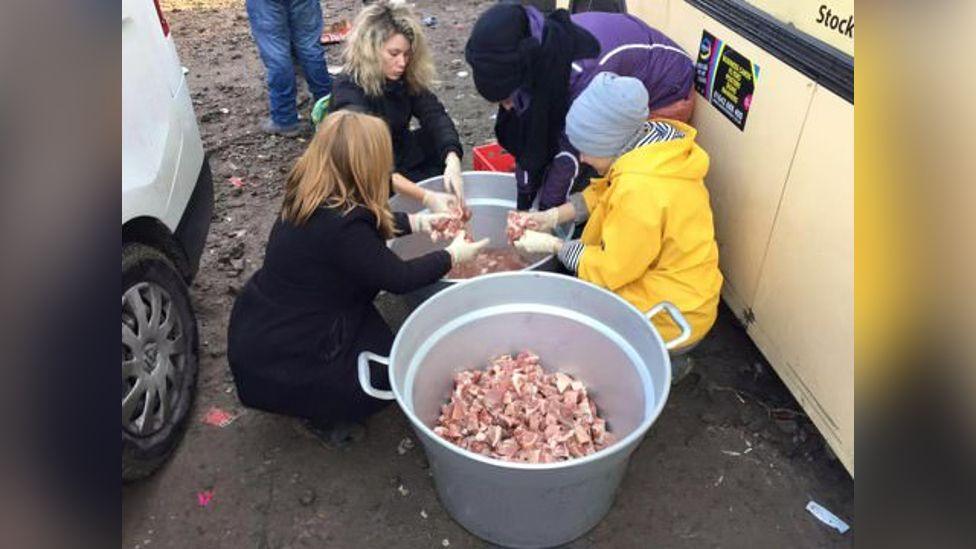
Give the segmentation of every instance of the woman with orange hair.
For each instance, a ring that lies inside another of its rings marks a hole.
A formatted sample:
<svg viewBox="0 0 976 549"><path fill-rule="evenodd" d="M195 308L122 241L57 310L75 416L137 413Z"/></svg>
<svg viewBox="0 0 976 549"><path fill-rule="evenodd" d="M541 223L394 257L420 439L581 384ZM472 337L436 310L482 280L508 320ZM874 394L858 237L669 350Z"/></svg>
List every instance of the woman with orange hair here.
<svg viewBox="0 0 976 549"><path fill-rule="evenodd" d="M366 114L344 111L327 116L288 177L281 213L270 234L263 266L251 277L234 304L229 326L228 358L241 402L247 406L308 419L314 432L336 442L349 432L349 425L380 409L385 402L366 396L357 383L356 356L365 350L388 355L394 337L372 303L380 290L404 294L441 279L455 263L472 258L488 241L466 242L462 233L447 248L405 262L387 248L386 239L412 232L430 232L431 221L446 214L391 214L388 199L393 160L390 134L384 121ZM374 371L374 387L388 386L385 372Z"/></svg>

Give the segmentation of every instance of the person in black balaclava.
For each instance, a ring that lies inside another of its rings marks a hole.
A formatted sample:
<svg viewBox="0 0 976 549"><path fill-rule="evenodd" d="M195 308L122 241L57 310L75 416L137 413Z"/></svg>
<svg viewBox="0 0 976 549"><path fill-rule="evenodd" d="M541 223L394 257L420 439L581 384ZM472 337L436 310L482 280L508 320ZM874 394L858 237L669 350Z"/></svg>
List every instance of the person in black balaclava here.
<svg viewBox="0 0 976 549"><path fill-rule="evenodd" d="M632 15L617 13L587 12L570 16L566 10L557 10L546 16L534 7L501 2L492 6L477 19L465 48L465 57L472 70L475 87L484 98L500 105L494 130L501 145L515 156L519 209L528 209L537 198L540 210L563 204L575 180L582 175L579 153L566 138L563 129L566 115L571 104L598 74L608 72L640 80L649 94L647 107L651 118L689 122L694 107L694 63L690 56L670 38Z"/></svg>
<svg viewBox="0 0 976 549"><path fill-rule="evenodd" d="M568 83L572 60L594 57L600 52L599 43L590 33L572 23L566 10L557 10L546 18L541 42L532 36L528 17L524 8L516 4L497 4L484 13L476 23L465 49L465 58L473 69L474 82L478 91L486 100L501 103L496 120L495 132L500 144L516 157L518 163L537 187L549 163L555 155L570 101ZM510 99L519 88L525 89L531 99L525 111L520 114L513 106ZM527 209L533 197L520 192L519 209Z"/></svg>

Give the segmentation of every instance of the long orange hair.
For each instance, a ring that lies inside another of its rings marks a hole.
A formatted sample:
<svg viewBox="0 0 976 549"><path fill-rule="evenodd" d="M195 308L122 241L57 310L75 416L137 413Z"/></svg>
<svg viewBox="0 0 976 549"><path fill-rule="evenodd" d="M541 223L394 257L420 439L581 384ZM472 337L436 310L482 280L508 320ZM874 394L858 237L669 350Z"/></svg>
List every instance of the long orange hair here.
<svg viewBox="0 0 976 549"><path fill-rule="evenodd" d="M328 115L319 126L307 149L298 160L288 176L281 214L282 220L298 225L304 224L319 206L337 209L344 215L358 205L369 209L377 218L377 228L386 239L394 236L393 219L389 206L390 179L393 168L392 144L387 124L375 116L344 110Z"/></svg>

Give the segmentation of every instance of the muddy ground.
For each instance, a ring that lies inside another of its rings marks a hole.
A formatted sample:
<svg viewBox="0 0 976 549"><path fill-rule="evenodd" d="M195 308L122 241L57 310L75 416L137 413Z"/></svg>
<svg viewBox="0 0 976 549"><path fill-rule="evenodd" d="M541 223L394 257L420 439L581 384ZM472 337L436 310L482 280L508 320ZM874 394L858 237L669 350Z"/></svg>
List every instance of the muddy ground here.
<svg viewBox="0 0 976 549"><path fill-rule="evenodd" d="M369 420L367 439L341 451L327 448L298 428L293 419L243 409L237 401L226 359L226 326L236 292L262 261L264 244L281 199L283 175L308 141L264 136L255 129L267 112L263 69L252 41L242 0L175 0L164 4L187 76L206 148L211 152L217 205L200 273L192 289L202 342L198 400L186 437L169 463L151 479L122 488L123 547L467 547L485 545L452 521L438 502L420 447L398 452L402 439L414 437L403 415L394 405ZM853 530L842 536L818 522L803 507L813 498L853 524L854 484L731 314L725 309L711 335L698 347L696 371L673 391L666 409L635 454L613 508L602 523L569 547L811 547L852 545ZM467 150L491 137L493 109L477 96L462 60L463 45L476 15L492 2L420 2L417 11L438 17L438 25L428 30L442 81L436 90L456 122ZM224 429L207 425L200 420L213 405L241 415ZM325 22L355 15L359 1L324 2ZM381 295L380 306L395 328L409 312L397 298ZM213 490L213 500L205 506L198 505L198 491ZM337 46L327 48L329 62L335 66L339 51ZM241 189L228 183L234 175L245 181Z"/></svg>

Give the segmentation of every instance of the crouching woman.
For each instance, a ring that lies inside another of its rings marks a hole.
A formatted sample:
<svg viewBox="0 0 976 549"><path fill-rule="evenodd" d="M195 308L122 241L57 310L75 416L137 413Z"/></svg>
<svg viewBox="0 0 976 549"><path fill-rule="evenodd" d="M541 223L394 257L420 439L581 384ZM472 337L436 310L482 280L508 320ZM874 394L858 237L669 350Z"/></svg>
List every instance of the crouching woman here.
<svg viewBox="0 0 976 549"><path fill-rule="evenodd" d="M288 176L280 217L273 226L267 245L263 266L250 278L233 306L229 327L228 358L241 402L250 407L308 419L315 433L333 438L349 431L349 425L380 409L385 403L368 396L358 387L356 357L362 350L388 354L394 337L372 303L380 290L401 293L418 289L443 277L455 263L472 258L487 241L469 243L461 235L447 248L404 262L386 247L386 239L416 231L430 232L431 221L440 214L391 214L388 203L390 174L393 168L391 140L385 121L369 115L345 111L328 116ZM385 372L374 370L372 382L378 387L389 387Z"/></svg>
<svg viewBox="0 0 976 549"><path fill-rule="evenodd" d="M524 251L554 253L574 275L612 291L646 313L660 301L670 301L683 313L693 330L689 341L671 355L682 355L704 337L715 321L722 282L708 193L703 181L709 166L708 154L695 143L696 130L681 122L663 119L648 120L647 91L639 80L606 72L598 74L573 104L567 116L566 130L569 141L580 151L582 161L592 166L599 175L582 193L573 194L567 203L544 211L522 214L532 220L540 231L528 231L515 245ZM565 242L547 233L559 224L572 220L586 225L579 240ZM676 337L680 329L663 313L652 320L665 341ZM685 359L673 360L675 381L686 373L690 363Z"/></svg>

